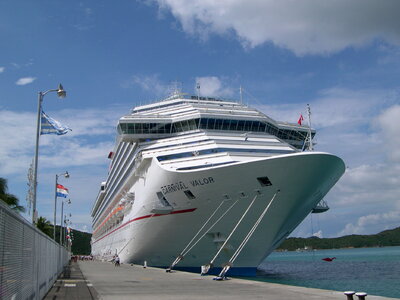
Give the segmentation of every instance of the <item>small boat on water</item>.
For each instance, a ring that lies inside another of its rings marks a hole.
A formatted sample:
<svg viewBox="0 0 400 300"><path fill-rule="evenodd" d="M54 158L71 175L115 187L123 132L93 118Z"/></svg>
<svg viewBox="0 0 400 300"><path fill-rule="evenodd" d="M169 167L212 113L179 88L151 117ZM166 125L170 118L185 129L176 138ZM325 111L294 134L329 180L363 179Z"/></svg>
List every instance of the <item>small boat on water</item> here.
<svg viewBox="0 0 400 300"><path fill-rule="evenodd" d="M335 257L331 257L333 258L328 257L321 259L324 261L330 262L334 260L335 259L337 258Z"/></svg>

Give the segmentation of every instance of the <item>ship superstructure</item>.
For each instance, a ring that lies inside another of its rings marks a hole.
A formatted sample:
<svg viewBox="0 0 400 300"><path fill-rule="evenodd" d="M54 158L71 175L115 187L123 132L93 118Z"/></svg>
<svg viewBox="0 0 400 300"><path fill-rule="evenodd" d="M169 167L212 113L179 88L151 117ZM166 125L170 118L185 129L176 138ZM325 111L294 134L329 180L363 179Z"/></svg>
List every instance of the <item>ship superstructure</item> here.
<svg viewBox="0 0 400 300"><path fill-rule="evenodd" d="M344 172L344 162L332 154L303 150L307 140L311 141L315 131L307 126L276 121L257 110L236 102L206 97L190 96L176 93L170 97L159 102L134 108L131 113L119 119L117 129L118 133L115 148L109 155L111 161L107 180L103 182L92 210L93 223L92 254L99 258L109 259L116 254L126 263L146 263L151 266L168 267L178 257L182 258L182 251L190 242L195 243L176 267L196 270L212 260L214 266L221 267L239 250L230 273L243 275L253 273L260 262L280 244L309 213L313 210Z"/></svg>

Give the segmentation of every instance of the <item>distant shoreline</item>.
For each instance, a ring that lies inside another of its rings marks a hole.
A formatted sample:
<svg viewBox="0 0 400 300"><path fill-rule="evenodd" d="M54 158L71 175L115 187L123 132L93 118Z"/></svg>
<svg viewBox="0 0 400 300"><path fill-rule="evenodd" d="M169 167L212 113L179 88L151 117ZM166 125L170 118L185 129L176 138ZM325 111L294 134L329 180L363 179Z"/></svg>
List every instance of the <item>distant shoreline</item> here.
<svg viewBox="0 0 400 300"><path fill-rule="evenodd" d="M289 251L295 251L299 249L305 252L311 249L321 250L334 249L366 248L397 246L400 246L400 227L396 227L398 228L383 231L377 234L367 235L350 235L334 238L320 238L316 237L302 238L298 238L292 237L287 239L275 250L276 252Z"/></svg>

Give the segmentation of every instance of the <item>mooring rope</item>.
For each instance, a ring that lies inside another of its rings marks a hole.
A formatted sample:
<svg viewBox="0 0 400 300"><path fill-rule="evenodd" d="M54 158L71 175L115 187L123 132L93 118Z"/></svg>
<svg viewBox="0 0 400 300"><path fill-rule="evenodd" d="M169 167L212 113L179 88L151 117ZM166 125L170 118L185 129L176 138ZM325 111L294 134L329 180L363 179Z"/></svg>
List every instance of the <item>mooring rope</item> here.
<svg viewBox="0 0 400 300"><path fill-rule="evenodd" d="M233 264L236 259L247 243L259 225L274 200L276 196L279 192L279 189L274 195L273 197L267 206L259 217L256 222L251 229L244 239L235 252L232 256L228 263Z"/></svg>
<svg viewBox="0 0 400 300"><path fill-rule="evenodd" d="M190 252L191 248L192 250L194 246L196 246L199 241L217 224L231 209L238 201L238 199L217 219L206 231L205 231L189 249L187 249L188 247L209 221L214 216L217 211L227 200L222 201L218 208L217 209L205 223L188 244L185 248L175 260L167 270L167 271L171 271L174 266L179 263L180 259L181 261L185 255Z"/></svg>
<svg viewBox="0 0 400 300"><path fill-rule="evenodd" d="M253 226L239 246L234 253L230 259L225 265L217 278L220 280L224 278L227 272L233 264L236 259L243 249L261 222L266 213L273 202L276 196L280 191L279 189L274 195L271 200L261 214Z"/></svg>
<svg viewBox="0 0 400 300"><path fill-rule="evenodd" d="M214 257L210 262L208 265L208 266L212 266L213 263L220 253L227 243L238 227L248 212L258 196L257 194L253 199L251 203L249 205L246 210L237 223L225 241L218 251Z"/></svg>

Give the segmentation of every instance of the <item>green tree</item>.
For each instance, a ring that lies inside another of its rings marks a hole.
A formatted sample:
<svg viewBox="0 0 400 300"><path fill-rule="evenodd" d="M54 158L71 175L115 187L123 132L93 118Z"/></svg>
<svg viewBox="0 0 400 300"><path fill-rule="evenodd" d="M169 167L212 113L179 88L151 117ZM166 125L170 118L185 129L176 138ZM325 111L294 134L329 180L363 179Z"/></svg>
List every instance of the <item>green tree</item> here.
<svg viewBox="0 0 400 300"><path fill-rule="evenodd" d="M8 193L8 189L7 180L3 178L0 177L0 199L3 201L16 212L24 212L25 210L25 208L23 206L19 205L19 201L17 197L13 195Z"/></svg>
<svg viewBox="0 0 400 300"><path fill-rule="evenodd" d="M36 224L37 228L50 237L53 238L53 227L50 222L50 221L43 217L39 217L37 220Z"/></svg>

